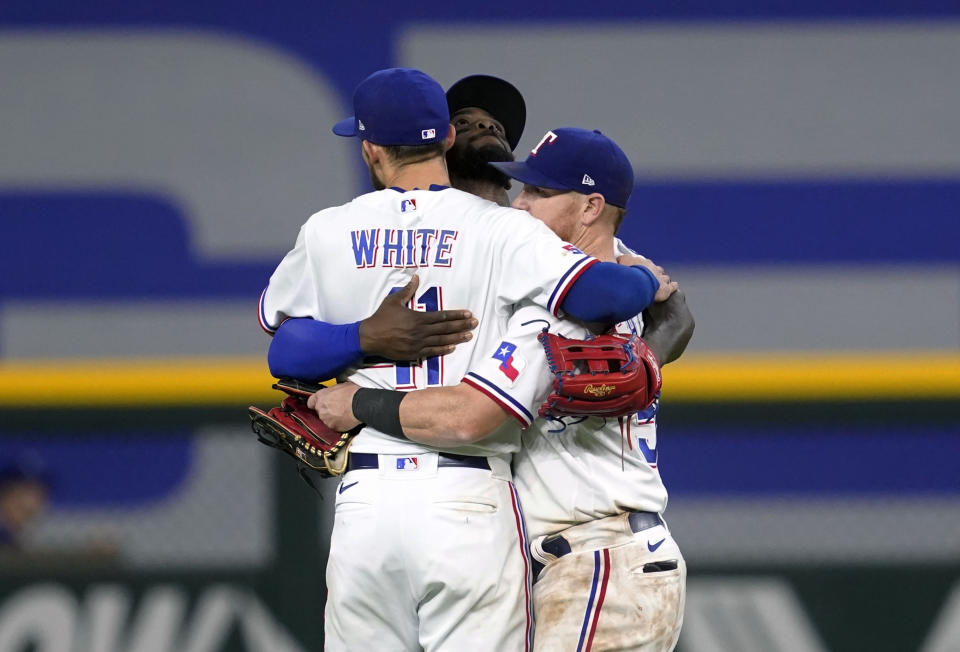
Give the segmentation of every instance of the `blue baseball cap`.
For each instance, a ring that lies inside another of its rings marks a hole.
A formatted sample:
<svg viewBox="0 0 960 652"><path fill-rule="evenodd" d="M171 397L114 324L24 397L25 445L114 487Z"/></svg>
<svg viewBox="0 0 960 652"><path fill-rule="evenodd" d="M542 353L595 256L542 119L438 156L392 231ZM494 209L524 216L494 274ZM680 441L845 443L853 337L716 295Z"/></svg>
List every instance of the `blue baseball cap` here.
<svg viewBox="0 0 960 652"><path fill-rule="evenodd" d="M362 81L355 90L353 100L355 114L336 123L332 129L336 135L348 137L355 136L379 145L424 145L443 141L447 136L450 120L446 96L438 82L419 70L402 68L391 68L375 72Z"/></svg>
<svg viewBox="0 0 960 652"><path fill-rule="evenodd" d="M489 164L511 177L523 183L544 188L574 191L585 194L600 193L609 204L625 209L634 185L634 173L628 158L619 146L598 130L564 127L548 131L524 162L493 162Z"/></svg>

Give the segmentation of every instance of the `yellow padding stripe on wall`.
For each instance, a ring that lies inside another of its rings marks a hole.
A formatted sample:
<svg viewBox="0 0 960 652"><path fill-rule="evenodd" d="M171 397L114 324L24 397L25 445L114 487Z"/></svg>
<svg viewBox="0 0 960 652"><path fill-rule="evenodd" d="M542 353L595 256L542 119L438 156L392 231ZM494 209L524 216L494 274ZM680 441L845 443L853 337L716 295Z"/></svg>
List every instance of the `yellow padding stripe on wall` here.
<svg viewBox="0 0 960 652"><path fill-rule="evenodd" d="M926 398L931 399L960 399L960 354L929 351L895 354L885 353L843 354L812 352L784 354L691 354L664 368L664 399L674 401L768 401ZM270 387L273 381L261 356L245 357L192 357L122 360L15 360L0 362L0 408L40 406L59 407L155 407L245 405L253 403L274 404L282 396Z"/></svg>
<svg viewBox="0 0 960 652"><path fill-rule="evenodd" d="M921 351L893 354L886 352L849 354L818 351L784 354L741 353L737 354L693 354L665 367L663 397L672 400L693 401L763 400L772 401L817 400L900 399L920 398L931 399L960 398L960 353L933 351Z"/></svg>
<svg viewBox="0 0 960 652"><path fill-rule="evenodd" d="M259 402L278 403L281 394L271 389L272 380L264 356L246 357L188 357L115 360L102 359L90 360L20 360L0 362L0 407L40 406L61 407L140 407L242 405Z"/></svg>

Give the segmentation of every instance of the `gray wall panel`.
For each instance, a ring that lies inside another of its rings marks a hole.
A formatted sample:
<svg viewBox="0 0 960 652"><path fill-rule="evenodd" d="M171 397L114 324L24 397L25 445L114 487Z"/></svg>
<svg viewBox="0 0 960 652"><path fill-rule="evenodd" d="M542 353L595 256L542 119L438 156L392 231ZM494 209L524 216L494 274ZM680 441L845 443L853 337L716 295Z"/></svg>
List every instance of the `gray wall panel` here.
<svg viewBox="0 0 960 652"><path fill-rule="evenodd" d="M960 65L960 26L956 22L862 23L852 22L821 23L683 24L629 23L617 25L580 24L565 26L550 24L487 27L447 25L409 28L400 45L400 62L428 71L446 85L467 74L481 72L503 76L520 87L528 102L528 127L518 152L525 154L549 128L571 125L602 129L623 145L639 176L714 177L860 175L957 175L960 171L960 86L954 82Z"/></svg>

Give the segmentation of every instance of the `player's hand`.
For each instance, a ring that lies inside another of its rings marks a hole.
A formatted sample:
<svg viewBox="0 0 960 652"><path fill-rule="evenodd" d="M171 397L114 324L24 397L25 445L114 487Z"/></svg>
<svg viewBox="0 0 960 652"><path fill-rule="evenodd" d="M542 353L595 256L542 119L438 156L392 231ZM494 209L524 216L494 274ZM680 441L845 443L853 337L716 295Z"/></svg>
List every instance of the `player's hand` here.
<svg viewBox="0 0 960 652"><path fill-rule="evenodd" d="M663 268L644 256L626 254L618 257L617 262L622 265L634 266L641 265L645 267L655 274L658 280L660 285L654 297L654 302L662 302L667 300L679 287L678 283L673 281Z"/></svg>
<svg viewBox="0 0 960 652"><path fill-rule="evenodd" d="M352 411L353 396L360 387L350 382L344 382L319 390L308 398L307 406L316 411L319 418L329 427L340 432L345 432L362 423L354 417Z"/></svg>
<svg viewBox="0 0 960 652"><path fill-rule="evenodd" d="M419 283L419 276L414 275L406 286L384 298L374 314L361 322L359 328L360 347L365 354L378 356L397 361L415 360L449 354L454 350L456 345L470 340L473 336L472 331L478 323L469 310L445 310L426 312L411 310L407 304L415 296Z"/></svg>

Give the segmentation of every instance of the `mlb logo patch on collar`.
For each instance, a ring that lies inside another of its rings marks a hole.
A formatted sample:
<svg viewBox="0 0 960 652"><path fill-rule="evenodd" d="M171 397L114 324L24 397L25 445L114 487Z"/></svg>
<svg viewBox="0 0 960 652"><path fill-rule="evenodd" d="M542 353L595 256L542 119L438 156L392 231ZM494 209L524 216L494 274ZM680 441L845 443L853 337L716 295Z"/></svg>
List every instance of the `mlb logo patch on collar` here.
<svg viewBox="0 0 960 652"><path fill-rule="evenodd" d="M400 212L402 213L415 211L417 210L416 199L411 198L401 200L400 205Z"/></svg>

